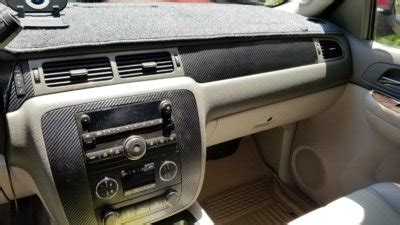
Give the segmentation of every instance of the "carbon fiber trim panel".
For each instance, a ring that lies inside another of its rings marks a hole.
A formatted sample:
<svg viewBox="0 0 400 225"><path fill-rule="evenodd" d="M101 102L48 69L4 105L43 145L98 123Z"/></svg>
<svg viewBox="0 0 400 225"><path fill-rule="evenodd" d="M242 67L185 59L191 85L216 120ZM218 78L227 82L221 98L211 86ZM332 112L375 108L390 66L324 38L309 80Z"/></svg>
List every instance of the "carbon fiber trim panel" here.
<svg viewBox="0 0 400 225"><path fill-rule="evenodd" d="M265 72L291 68L301 66L317 63L318 58L315 46L312 39L286 39L284 40L272 40L249 43L234 43L192 46L179 48L183 64L185 75L191 77L198 82L202 83L227 79Z"/></svg>
<svg viewBox="0 0 400 225"><path fill-rule="evenodd" d="M28 63L24 62L20 64L22 69L24 81L26 89L26 95L22 97L18 96L17 96L16 92L15 83L13 82L9 99L9 103L8 110L10 112L17 110L25 101L34 96L34 91L31 78L30 75L30 71Z"/></svg>
<svg viewBox="0 0 400 225"><path fill-rule="evenodd" d="M200 171L201 167L201 153L202 149L200 128L196 102L192 93L185 90L180 90L139 96L121 98L73 106L59 109L46 113L42 118L42 126L45 143L54 179L58 192L59 196L68 219L71 224L97 224L90 191L86 170L84 155L79 139L78 131L75 122L74 113L106 108L141 102L169 99L174 106L173 116L174 118L181 156L182 180L182 196L178 204L167 211L171 213L184 207L191 203L194 197L200 183L201 175Z"/></svg>

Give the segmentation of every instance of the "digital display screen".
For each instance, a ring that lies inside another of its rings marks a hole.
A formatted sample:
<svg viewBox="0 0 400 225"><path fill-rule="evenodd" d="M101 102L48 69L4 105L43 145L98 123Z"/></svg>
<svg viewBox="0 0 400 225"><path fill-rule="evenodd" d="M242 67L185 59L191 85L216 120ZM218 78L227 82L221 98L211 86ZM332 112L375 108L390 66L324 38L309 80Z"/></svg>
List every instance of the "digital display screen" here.
<svg viewBox="0 0 400 225"><path fill-rule="evenodd" d="M137 193L150 189L155 187L155 170L154 163L149 163L142 166L126 169L121 171L121 177L123 189L126 195Z"/></svg>
<svg viewBox="0 0 400 225"><path fill-rule="evenodd" d="M110 109L91 112L85 113L90 116L92 122L88 125L87 130L90 132L102 130L126 125L146 121L157 119L161 117L159 109L160 101L150 102L143 104L135 104L118 107Z"/></svg>

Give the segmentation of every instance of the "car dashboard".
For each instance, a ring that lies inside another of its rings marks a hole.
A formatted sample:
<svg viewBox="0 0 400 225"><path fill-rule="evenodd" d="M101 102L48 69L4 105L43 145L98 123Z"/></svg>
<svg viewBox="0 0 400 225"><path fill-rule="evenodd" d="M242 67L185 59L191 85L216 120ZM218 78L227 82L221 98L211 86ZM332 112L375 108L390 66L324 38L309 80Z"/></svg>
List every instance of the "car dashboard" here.
<svg viewBox="0 0 400 225"><path fill-rule="evenodd" d="M207 146L303 119L321 110L312 108L313 98L308 101L310 109L307 113L296 113L296 109L255 118L251 123L244 125L235 115L257 115L257 110L284 102L295 105L298 98L333 89L347 82L351 74L351 53L344 33L333 24L319 19L305 17L263 7L214 4L145 4L132 5L82 4L69 4L63 14L70 27L63 29L23 29L7 44L2 53L2 76L11 79L7 111L9 135L8 157L12 173L29 179L18 179L17 195L37 194L55 222L61 224L99 224L117 218L123 224L152 223L184 210L194 203L201 189L204 176ZM226 127L243 125L242 129L225 132ZM331 98L327 98L326 105L333 103Z"/></svg>

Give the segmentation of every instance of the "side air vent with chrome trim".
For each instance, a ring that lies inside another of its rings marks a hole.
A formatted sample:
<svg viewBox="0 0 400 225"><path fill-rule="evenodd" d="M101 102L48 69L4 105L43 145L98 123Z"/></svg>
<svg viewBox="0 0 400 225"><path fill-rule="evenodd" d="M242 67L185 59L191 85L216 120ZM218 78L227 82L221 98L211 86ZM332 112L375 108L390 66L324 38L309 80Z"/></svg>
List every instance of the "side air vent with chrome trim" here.
<svg viewBox="0 0 400 225"><path fill-rule="evenodd" d="M342 56L343 55L343 51L339 43L335 41L331 40L319 40L319 43L321 47L323 57L325 60L337 58Z"/></svg>
<svg viewBox="0 0 400 225"><path fill-rule="evenodd" d="M99 57L97 58L79 59L73 60L59 61L47 62L42 65L44 77L45 84L49 87L57 87L70 85L91 82L110 80L113 78L113 73L110 61L108 57Z"/></svg>
<svg viewBox="0 0 400 225"><path fill-rule="evenodd" d="M128 55L122 55L116 57L116 62L119 74L121 78L138 77L136 76L153 75L167 73L172 73L175 69L171 54L168 52L157 52L153 53L148 53Z"/></svg>

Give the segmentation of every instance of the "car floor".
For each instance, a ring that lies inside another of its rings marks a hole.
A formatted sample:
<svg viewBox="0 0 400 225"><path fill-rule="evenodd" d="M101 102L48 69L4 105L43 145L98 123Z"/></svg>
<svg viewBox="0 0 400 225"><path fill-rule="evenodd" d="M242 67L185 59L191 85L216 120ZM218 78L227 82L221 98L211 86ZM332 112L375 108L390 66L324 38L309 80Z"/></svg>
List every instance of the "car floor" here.
<svg viewBox="0 0 400 225"><path fill-rule="evenodd" d="M32 225L47 225L51 224L49 215L48 214L40 200L37 196L31 196L19 199L18 200L18 212L15 211L15 205L11 203L4 204L0 205L0 225L11 225L15 224Z"/></svg>
<svg viewBox="0 0 400 225"><path fill-rule="evenodd" d="M231 156L217 160L207 162L206 173L202 191L199 197L199 202L214 222L215 224L228 225L238 225L242 224L255 225L276 225L285 224L317 207L316 205L301 195L292 191L280 182L269 168L265 164L252 138L247 137L242 140L238 150Z"/></svg>

